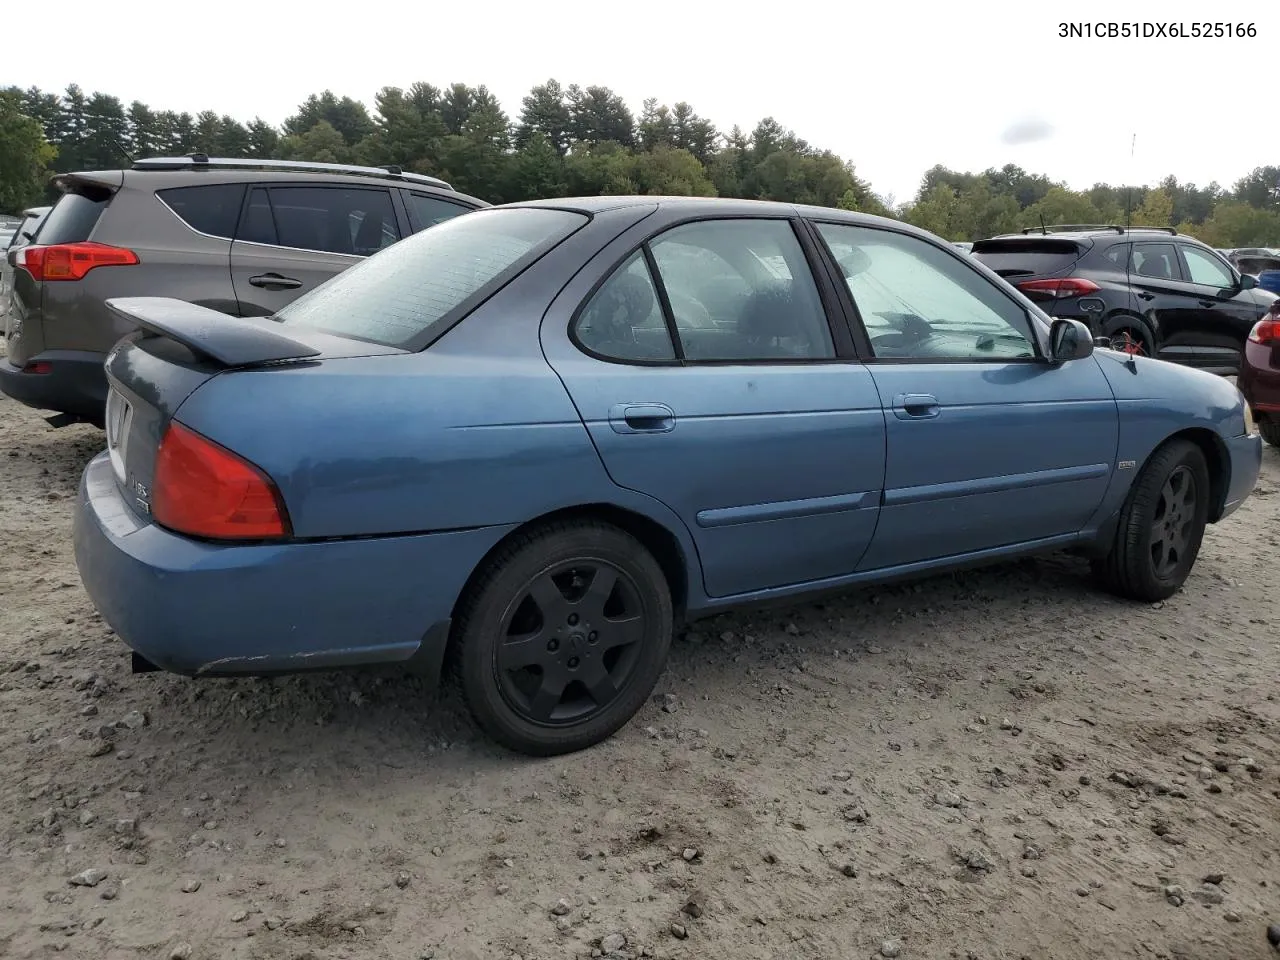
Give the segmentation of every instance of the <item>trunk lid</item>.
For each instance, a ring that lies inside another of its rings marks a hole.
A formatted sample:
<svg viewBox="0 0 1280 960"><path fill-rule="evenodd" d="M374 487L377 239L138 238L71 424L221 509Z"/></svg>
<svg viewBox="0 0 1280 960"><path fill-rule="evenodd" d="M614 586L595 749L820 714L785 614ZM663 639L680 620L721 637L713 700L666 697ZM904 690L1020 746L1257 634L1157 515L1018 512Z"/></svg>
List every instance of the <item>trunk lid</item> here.
<svg viewBox="0 0 1280 960"><path fill-rule="evenodd" d="M223 373L234 370L323 362L347 358L403 354L401 349L300 329L287 329L267 318L231 316L186 302L167 298L121 298L106 301L108 309L141 328L118 343L108 356L105 365L109 388L106 415L107 447L118 483L136 512L144 518L150 515L151 490L158 447L167 427L183 403L205 383Z"/></svg>

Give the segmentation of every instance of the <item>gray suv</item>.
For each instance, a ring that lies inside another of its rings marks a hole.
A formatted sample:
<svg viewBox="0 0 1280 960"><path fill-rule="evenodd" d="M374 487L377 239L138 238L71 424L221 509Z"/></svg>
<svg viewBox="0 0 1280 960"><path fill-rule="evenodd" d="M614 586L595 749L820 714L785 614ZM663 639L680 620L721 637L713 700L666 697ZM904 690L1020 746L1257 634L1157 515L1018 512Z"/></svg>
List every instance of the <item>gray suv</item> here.
<svg viewBox="0 0 1280 960"><path fill-rule="evenodd" d="M108 298L134 296L174 297L238 316L270 316L301 295L366 257L412 233L489 204L458 192L442 180L388 168L249 160L222 160L198 156L139 160L130 169L61 174L53 182L62 194L40 228L36 242L9 253L12 289L4 324L7 356L0 357L0 391L30 407L57 412L48 421L58 427L81 420L102 426L107 389L103 362L112 345L132 330L103 306Z"/></svg>

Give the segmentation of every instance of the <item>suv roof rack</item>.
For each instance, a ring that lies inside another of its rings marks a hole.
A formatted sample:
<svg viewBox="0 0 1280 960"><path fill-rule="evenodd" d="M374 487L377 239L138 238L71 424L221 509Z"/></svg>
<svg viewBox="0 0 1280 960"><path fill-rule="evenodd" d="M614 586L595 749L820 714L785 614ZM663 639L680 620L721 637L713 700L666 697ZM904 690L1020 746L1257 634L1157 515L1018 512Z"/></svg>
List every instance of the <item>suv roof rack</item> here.
<svg viewBox="0 0 1280 960"><path fill-rule="evenodd" d="M143 158L132 162L132 169L141 170L210 169L248 169L329 173L383 178L427 185L443 189L453 190L452 185L439 178L403 171L401 167L392 165L378 167L320 162L272 160L237 158L212 158L202 153L195 153L187 156Z"/></svg>
<svg viewBox="0 0 1280 960"><path fill-rule="evenodd" d="M1137 225L1131 225L1127 228L1116 224L1053 224L1040 227L1033 227L1023 228L1021 233L1025 235L1048 232L1079 232L1100 230L1113 231L1120 235L1135 231L1150 231L1167 233L1171 235L1177 235L1176 229L1168 227ZM1047 228L1053 226L1052 231Z"/></svg>

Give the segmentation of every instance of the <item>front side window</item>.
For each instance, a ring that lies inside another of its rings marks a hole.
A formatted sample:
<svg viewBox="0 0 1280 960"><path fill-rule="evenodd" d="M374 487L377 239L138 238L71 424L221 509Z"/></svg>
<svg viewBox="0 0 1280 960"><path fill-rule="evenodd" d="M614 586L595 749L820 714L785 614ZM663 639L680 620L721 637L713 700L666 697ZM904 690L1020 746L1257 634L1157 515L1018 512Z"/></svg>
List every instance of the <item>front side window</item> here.
<svg viewBox="0 0 1280 960"><path fill-rule="evenodd" d="M474 216L458 217L408 238L342 272L286 306L274 317L280 323L397 347L411 348L430 339L434 328L462 315L588 221L584 215L560 210L517 208L479 211Z"/></svg>
<svg viewBox="0 0 1280 960"><path fill-rule="evenodd" d="M877 359L1005 361L1037 356L1024 309L959 259L919 238L886 230L849 225L823 223L816 225L839 266Z"/></svg>
<svg viewBox="0 0 1280 960"><path fill-rule="evenodd" d="M400 236L389 191L384 189L286 186L268 188L279 246L364 257L370 256L397 241Z"/></svg>
<svg viewBox="0 0 1280 960"><path fill-rule="evenodd" d="M1181 247L1186 264L1188 276L1191 282L1220 289L1227 289L1234 286L1234 278L1224 265L1213 256L1196 248L1185 245Z"/></svg>

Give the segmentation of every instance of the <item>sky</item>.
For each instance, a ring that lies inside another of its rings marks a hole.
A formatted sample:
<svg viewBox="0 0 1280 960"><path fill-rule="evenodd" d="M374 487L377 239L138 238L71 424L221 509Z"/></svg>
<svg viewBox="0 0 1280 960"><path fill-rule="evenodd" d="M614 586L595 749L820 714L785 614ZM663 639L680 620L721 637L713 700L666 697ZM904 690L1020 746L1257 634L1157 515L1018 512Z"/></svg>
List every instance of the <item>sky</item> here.
<svg viewBox="0 0 1280 960"><path fill-rule="evenodd" d="M226 0L204 7L134 0L105 16L99 2L63 0L55 22L44 5L8 3L1 21L8 36L36 38L58 31L57 44L8 43L0 65L0 84L62 91L71 82L160 109L217 111L246 122L257 116L278 125L311 93L328 89L372 104L377 89L416 82L486 84L514 119L529 88L548 79L611 87L638 113L645 98L688 103L723 130L771 116L811 143L848 159L877 193L901 203L914 197L924 172L936 164L971 172L1012 163L1080 189L1096 183L1153 183L1171 173L1184 182L1228 185L1257 166L1280 163L1280 121L1271 107L1239 91L1275 86L1275 52L1280 44L1280 5L1250 3L1224 8L1201 1L1032 3L983 0L859 4L794 0L782 4L645 1L601 2L354 5L325 0ZM1062 22L1180 24L1185 31L1211 15L1256 28L1256 37L1060 38Z"/></svg>

